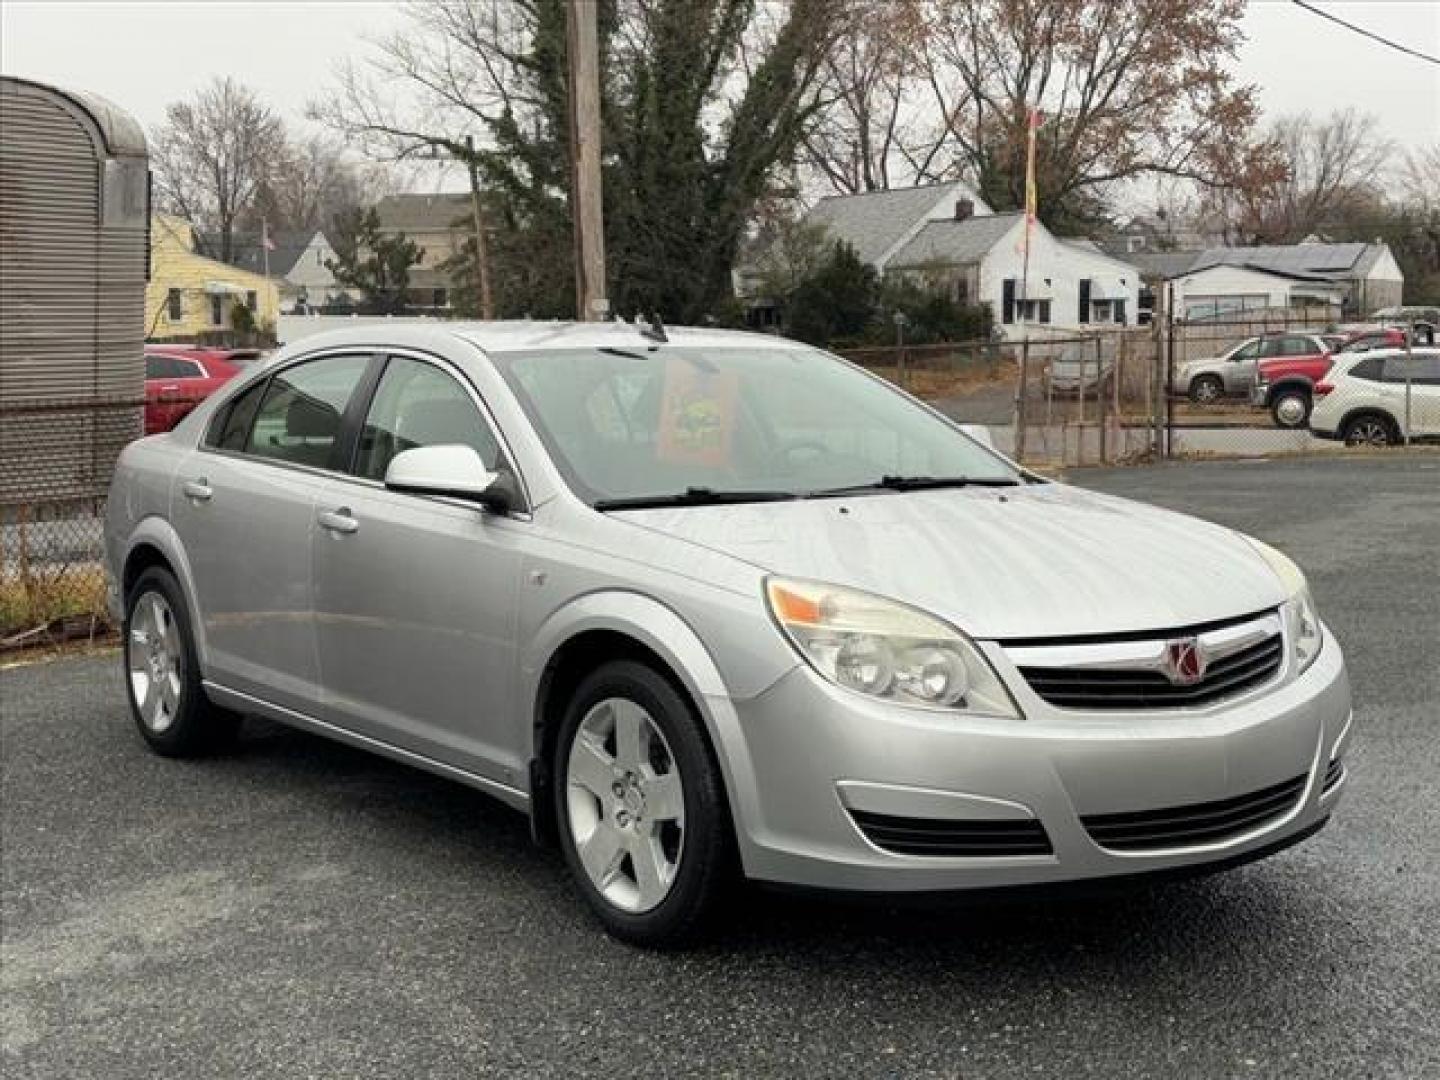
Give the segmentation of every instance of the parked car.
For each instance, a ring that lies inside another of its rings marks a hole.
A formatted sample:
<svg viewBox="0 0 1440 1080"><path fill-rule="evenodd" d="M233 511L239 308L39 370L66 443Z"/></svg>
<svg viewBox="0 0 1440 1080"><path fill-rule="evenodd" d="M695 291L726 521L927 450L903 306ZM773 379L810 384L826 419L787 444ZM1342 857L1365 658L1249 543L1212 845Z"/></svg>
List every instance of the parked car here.
<svg viewBox="0 0 1440 1080"><path fill-rule="evenodd" d="M1047 378L1050 392L1059 396L1078 396L1082 393L1093 397L1109 386L1114 370L1113 358L1095 358L1093 347L1068 345L1062 351L1060 356L1050 361L1047 367Z"/></svg>
<svg viewBox="0 0 1440 1080"><path fill-rule="evenodd" d="M1392 326L1380 326L1352 330L1344 335L1344 340L1335 351L1342 353L1354 353L1365 352L1380 348L1404 347L1406 340L1406 330Z"/></svg>
<svg viewBox="0 0 1440 1080"><path fill-rule="evenodd" d="M1315 385L1330 369L1334 354L1325 354L1278 358L1260 361L1258 380L1252 393L1251 405L1269 410L1276 426L1289 429L1305 427L1313 405Z"/></svg>
<svg viewBox="0 0 1440 1080"><path fill-rule="evenodd" d="M487 792L528 814L537 839L558 845L582 895L611 933L632 942L663 945L692 934L717 908L732 874L795 886L893 895L1214 870L1270 854L1318 831L1342 795L1352 704L1343 656L1291 559L1228 528L1044 480L882 380L815 349L769 336L611 324L395 323L310 336L219 390L171 431L127 446L110 490L104 535L115 609L124 616L123 683L140 735L161 755L215 751L235 738L241 713L254 713L429 769Z"/></svg>
<svg viewBox="0 0 1440 1080"><path fill-rule="evenodd" d="M170 430L203 400L240 372L240 368L208 351L147 346L145 356L145 384L146 400L144 420L145 433L149 435Z"/></svg>
<svg viewBox="0 0 1440 1080"><path fill-rule="evenodd" d="M1310 418L1310 430L1320 438L1339 439L1350 445L1388 446L1403 442L1406 425L1408 384L1410 438L1417 440L1440 439L1440 349L1416 349L1410 354L1394 349L1340 355L1330 373L1315 388L1317 404Z"/></svg>
<svg viewBox="0 0 1440 1080"><path fill-rule="evenodd" d="M1244 397L1251 394L1257 380L1259 362L1268 358L1317 358L1328 354L1329 348L1320 335L1308 333L1281 333L1247 339L1220 356L1191 361L1178 367L1173 382L1174 391L1185 394L1196 404L1212 404L1226 397Z"/></svg>

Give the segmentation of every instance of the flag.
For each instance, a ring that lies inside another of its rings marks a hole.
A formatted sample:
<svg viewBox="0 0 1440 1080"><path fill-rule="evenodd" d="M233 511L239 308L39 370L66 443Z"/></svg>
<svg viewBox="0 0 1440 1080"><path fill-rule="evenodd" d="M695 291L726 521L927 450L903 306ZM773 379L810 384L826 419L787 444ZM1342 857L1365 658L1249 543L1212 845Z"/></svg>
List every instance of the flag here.
<svg viewBox="0 0 1440 1080"><path fill-rule="evenodd" d="M1037 218L1036 149L1036 133L1042 121L1042 114L1038 108L1029 108L1027 118L1027 138L1025 192L1025 212L1026 216L1025 239L1025 247L1028 254L1032 228Z"/></svg>

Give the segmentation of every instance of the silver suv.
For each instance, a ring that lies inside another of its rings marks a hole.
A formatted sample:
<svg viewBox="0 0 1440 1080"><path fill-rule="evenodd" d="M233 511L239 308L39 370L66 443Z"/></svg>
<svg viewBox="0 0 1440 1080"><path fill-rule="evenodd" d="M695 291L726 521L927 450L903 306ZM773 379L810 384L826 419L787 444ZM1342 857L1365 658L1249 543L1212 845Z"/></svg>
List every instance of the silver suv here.
<svg viewBox="0 0 1440 1080"><path fill-rule="evenodd" d="M125 687L141 736L162 755L209 753L235 740L241 714L257 714L413 764L488 792L529 816L537 838L560 847L582 894L611 932L633 942L664 944L689 936L716 910L727 877L888 894L1058 883L1223 867L1299 842L1324 824L1341 794L1351 710L1345 663L1297 568L1284 554L1219 526L1049 482L1018 467L888 383L813 348L766 336L610 325L394 323L308 337L229 383L171 431L126 448L109 497L105 539L115 608L123 614Z"/></svg>
<svg viewBox="0 0 1440 1080"><path fill-rule="evenodd" d="M1317 334L1286 333L1249 338L1219 356L1189 361L1176 367L1173 382L1173 391L1187 396L1196 404L1211 404L1227 397L1247 397L1257 381L1259 360L1271 358L1326 354L1331 348L1324 338Z"/></svg>

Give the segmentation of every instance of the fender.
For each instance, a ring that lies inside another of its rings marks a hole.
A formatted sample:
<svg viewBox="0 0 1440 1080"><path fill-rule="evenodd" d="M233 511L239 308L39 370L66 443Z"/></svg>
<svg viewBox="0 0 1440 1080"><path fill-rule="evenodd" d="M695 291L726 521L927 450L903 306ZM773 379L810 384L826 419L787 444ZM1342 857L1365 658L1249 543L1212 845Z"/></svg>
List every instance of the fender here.
<svg viewBox="0 0 1440 1080"><path fill-rule="evenodd" d="M202 672L208 667L208 653L204 618L198 603L198 593L195 586L192 568L178 534L169 521L155 513L138 522L127 538L122 561L117 569L117 587L124 569L135 549L142 545L152 546L161 552L174 570L191 616L191 629Z"/></svg>
<svg viewBox="0 0 1440 1080"><path fill-rule="evenodd" d="M1272 405L1277 395L1281 392L1287 390L1301 389L1313 397L1314 380L1305 375L1285 375L1280 381L1270 384L1266 393L1266 407Z"/></svg>
<svg viewBox="0 0 1440 1080"><path fill-rule="evenodd" d="M534 720L542 676L550 659L566 642L587 631L608 630L634 638L658 655L682 681L700 713L716 753L734 817L735 834L743 862L749 862L749 823L759 820L759 803L753 765L730 694L711 655L693 629L675 611L653 599L627 590L602 590L578 597L549 615L526 647L521 666L521 699L526 730L522 738L534 757Z"/></svg>

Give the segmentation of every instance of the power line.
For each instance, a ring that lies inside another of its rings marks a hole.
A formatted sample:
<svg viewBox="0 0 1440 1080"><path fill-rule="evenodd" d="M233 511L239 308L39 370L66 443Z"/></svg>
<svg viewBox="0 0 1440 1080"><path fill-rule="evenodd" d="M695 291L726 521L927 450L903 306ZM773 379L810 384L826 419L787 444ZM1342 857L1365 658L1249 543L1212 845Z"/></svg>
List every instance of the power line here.
<svg viewBox="0 0 1440 1080"><path fill-rule="evenodd" d="M1440 58L1423 53L1351 23L1304 0L1291 0L1294 4L1307 11L1326 19L1354 32L1394 49L1433 64L1440 65Z"/></svg>

